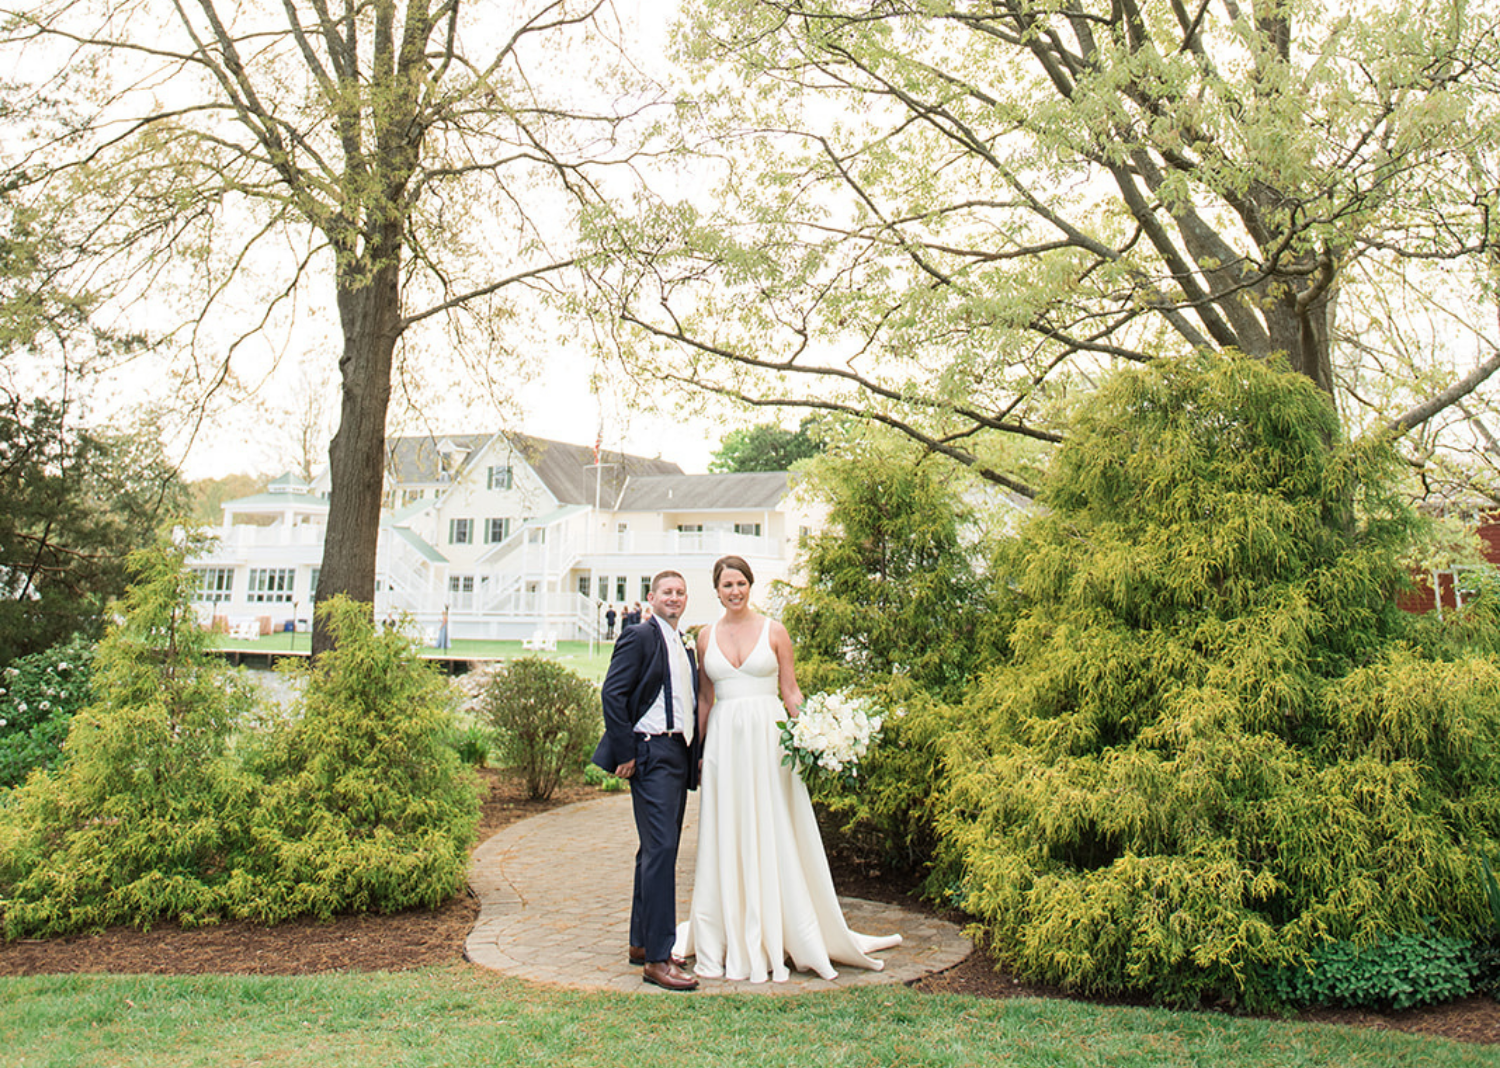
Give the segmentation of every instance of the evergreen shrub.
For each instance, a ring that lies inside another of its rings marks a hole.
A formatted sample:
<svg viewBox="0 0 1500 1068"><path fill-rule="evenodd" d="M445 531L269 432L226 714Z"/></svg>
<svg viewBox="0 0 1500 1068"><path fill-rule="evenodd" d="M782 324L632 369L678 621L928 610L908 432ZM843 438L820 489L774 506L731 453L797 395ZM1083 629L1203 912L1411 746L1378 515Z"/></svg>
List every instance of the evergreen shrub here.
<svg viewBox="0 0 1500 1068"><path fill-rule="evenodd" d="M1265 977L1314 962L1329 942L1407 948L1416 935L1469 940L1485 925L1485 906L1472 873L1471 846L1488 850L1500 837L1500 670L1481 642L1430 655L1414 622L1394 606L1406 576L1399 558L1419 522L1397 495L1395 458L1385 446L1345 442L1332 404L1305 379L1257 361L1206 357L1161 363L1112 377L1078 411L1032 516L994 558L993 581L1014 588L1022 603L1008 640L1015 659L998 664L972 688L943 748L933 888L955 887L998 961L1022 977L1091 993L1142 993L1172 1005L1214 1000L1263 1006L1285 995Z"/></svg>
<svg viewBox="0 0 1500 1068"><path fill-rule="evenodd" d="M418 658L413 641L396 631L375 628L369 607L339 595L317 606L335 646L313 661L293 714L273 728L249 756L249 765L263 785L253 820L254 865L237 878L234 897L240 914L268 923L307 913L323 920L343 912L390 912L414 906L437 907L463 888L479 817L479 779L453 748L455 691L438 671Z"/></svg>
<svg viewBox="0 0 1500 1068"><path fill-rule="evenodd" d="M95 643L80 636L42 652L19 658L0 673L0 788L21 784L32 770L55 768L63 758L63 746L73 715L88 703Z"/></svg>
<svg viewBox="0 0 1500 1068"><path fill-rule="evenodd" d="M246 862L252 785L227 752L232 725L251 705L251 689L219 658L211 656L190 605L192 578L183 566L186 548L165 543L133 554L129 563L135 577L94 657L91 702L73 717L65 745L70 758L51 774L34 774L0 811L0 887L6 937L43 936L121 924L145 927L169 918L190 925L212 922L230 911L225 892L237 867Z"/></svg>
<svg viewBox="0 0 1500 1068"><path fill-rule="evenodd" d="M460 762L451 743L453 693L440 675L419 660L407 638L375 634L367 608L339 598L322 607L338 645L313 666L292 709L255 706L256 688L209 651L191 606L193 578L182 566L190 548L164 543L131 559L136 578L95 655L91 702L74 716L65 746L69 759L52 773L36 772L0 806L0 898L6 937L45 936L122 924L144 927L171 920L188 927L235 917L273 923L293 916L440 905L463 887L479 813L477 776Z"/></svg>
<svg viewBox="0 0 1500 1068"><path fill-rule="evenodd" d="M519 770L526 781L529 796L538 800L550 797L567 772L580 766L600 733L599 692L594 685L556 661L538 657L522 657L493 673L480 698L481 713L496 729L496 757L501 765Z"/></svg>

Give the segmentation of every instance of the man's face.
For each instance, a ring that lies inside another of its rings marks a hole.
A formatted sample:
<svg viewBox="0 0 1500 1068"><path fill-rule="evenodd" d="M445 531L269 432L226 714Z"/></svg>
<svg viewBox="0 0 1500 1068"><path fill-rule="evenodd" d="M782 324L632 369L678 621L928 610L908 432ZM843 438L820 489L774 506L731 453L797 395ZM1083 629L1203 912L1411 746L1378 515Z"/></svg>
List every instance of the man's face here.
<svg viewBox="0 0 1500 1068"><path fill-rule="evenodd" d="M687 601L686 583L680 578L669 576L661 580L655 590L648 593L647 600L655 614L675 628L685 609Z"/></svg>

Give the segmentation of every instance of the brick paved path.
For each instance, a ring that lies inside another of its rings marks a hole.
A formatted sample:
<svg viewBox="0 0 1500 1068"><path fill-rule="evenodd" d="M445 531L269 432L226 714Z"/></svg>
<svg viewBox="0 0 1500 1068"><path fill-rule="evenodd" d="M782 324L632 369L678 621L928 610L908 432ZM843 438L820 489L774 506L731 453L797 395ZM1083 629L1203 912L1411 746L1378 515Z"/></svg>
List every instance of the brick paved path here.
<svg viewBox="0 0 1500 1068"><path fill-rule="evenodd" d="M479 847L473 857L469 880L481 903L481 914L466 943L466 954L472 962L511 975L563 986L633 992L667 993L642 982L640 969L626 963L633 859L636 843L629 796L623 793L564 807L512 824ZM959 963L972 948L956 926L908 909L852 898L840 898L851 929L871 934L902 933L903 944L878 955L887 963L880 973L839 965L839 978L828 982L811 973L794 972L787 983L704 981L700 991L793 994L875 984L905 982ZM690 800L678 866L678 917L685 918L691 894L697 832L697 794Z"/></svg>

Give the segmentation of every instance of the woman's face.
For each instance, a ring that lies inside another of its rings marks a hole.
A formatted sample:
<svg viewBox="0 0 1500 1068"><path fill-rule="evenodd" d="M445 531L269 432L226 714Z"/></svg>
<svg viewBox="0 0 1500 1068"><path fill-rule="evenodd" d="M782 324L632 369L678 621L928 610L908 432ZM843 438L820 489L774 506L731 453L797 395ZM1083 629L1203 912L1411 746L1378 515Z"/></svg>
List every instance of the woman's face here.
<svg viewBox="0 0 1500 1068"><path fill-rule="evenodd" d="M721 573L716 588L716 593L722 606L728 609L739 609L747 604L751 586L744 574L738 570L726 567Z"/></svg>

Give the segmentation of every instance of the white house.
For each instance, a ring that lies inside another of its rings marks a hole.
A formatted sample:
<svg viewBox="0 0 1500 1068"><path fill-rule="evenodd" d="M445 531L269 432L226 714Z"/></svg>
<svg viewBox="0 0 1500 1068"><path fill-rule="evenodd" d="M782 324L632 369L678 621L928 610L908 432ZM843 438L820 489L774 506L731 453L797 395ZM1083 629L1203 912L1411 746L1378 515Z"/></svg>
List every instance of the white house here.
<svg viewBox="0 0 1500 1068"><path fill-rule="evenodd" d="M761 590L791 572L798 543L821 519L821 511L800 501L786 472L690 475L667 461L589 448L517 434L399 437L388 441L385 503L377 557L377 618L407 614L434 635L446 613L451 638L525 639L540 634L568 640L602 634L604 608L643 601L652 575L666 567L682 571L690 587L686 623L705 622L719 615L709 576L715 559L731 552L750 562ZM260 495L226 503L218 547L195 560L202 610L235 625L281 630L292 619L305 627L315 592L328 509L326 475L309 485L285 475Z"/></svg>

